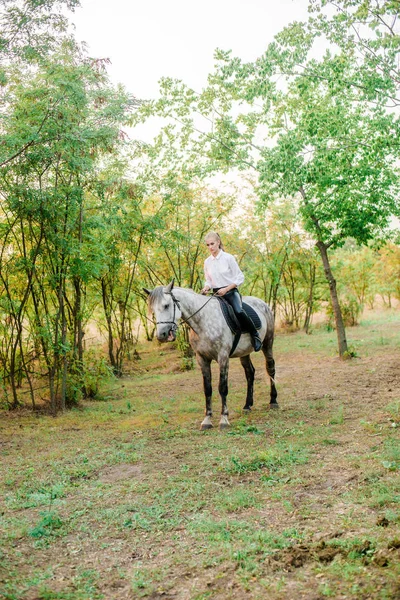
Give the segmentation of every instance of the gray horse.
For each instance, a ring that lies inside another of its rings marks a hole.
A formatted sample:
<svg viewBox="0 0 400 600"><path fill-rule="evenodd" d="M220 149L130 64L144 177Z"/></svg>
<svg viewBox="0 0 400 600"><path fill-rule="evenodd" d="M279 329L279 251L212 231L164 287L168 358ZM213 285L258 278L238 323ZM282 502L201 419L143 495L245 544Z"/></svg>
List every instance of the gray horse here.
<svg viewBox="0 0 400 600"><path fill-rule="evenodd" d="M201 425L202 430L212 428L212 399L211 360L217 361L220 369L219 392L222 403L221 419L219 425L220 429L229 427L227 401L229 360L233 342L233 335L224 318L217 298L200 295L191 290L178 287L174 288L174 280L169 285L157 287L151 291L143 290L149 295L148 304L156 320L156 337L161 342L175 341L178 322L180 318L190 326L190 343L196 355L197 361L202 371L206 404L205 417ZM261 322L259 333L262 343L262 348L266 361L266 367L270 380L270 408L278 408L275 380L275 364L272 351L274 336L274 318L268 305L260 299L249 296L243 298L259 315ZM253 403L254 367L250 358L253 348L249 334L242 334L231 358L239 358L245 371L247 382L247 395L244 410L251 410Z"/></svg>

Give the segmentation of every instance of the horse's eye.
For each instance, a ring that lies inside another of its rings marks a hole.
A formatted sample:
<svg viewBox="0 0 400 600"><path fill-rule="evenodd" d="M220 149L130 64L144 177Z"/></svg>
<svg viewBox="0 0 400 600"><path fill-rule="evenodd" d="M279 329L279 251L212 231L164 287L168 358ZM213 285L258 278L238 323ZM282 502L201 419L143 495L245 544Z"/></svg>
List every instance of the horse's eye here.
<svg viewBox="0 0 400 600"><path fill-rule="evenodd" d="M169 304L165 304L164 307L165 310L169 308Z"/></svg>

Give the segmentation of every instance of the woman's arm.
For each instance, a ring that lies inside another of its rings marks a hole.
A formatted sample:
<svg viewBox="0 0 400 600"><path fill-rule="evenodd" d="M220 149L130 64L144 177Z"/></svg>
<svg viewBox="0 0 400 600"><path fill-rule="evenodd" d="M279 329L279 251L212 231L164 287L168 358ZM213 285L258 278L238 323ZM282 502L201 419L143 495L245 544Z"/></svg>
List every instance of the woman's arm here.
<svg viewBox="0 0 400 600"><path fill-rule="evenodd" d="M244 276L235 258L231 255L229 255L228 262L229 262L230 274L232 281L230 284L220 289L217 293L218 296L223 296L230 291L234 289L239 287L244 281Z"/></svg>
<svg viewBox="0 0 400 600"><path fill-rule="evenodd" d="M212 288L212 286L211 279L207 270L206 261L204 263L204 268L205 284L200 293L203 294L203 295L208 293Z"/></svg>

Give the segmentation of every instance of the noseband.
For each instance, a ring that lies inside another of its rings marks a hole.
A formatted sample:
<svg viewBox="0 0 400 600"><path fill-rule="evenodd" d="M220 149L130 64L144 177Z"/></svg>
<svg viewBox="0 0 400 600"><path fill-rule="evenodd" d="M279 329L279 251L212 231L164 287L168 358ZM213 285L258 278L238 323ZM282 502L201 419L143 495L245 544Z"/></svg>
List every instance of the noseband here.
<svg viewBox="0 0 400 600"><path fill-rule="evenodd" d="M180 311L180 307L178 299L173 295L172 291L168 293L170 294L173 301L174 311L173 316L173 320L171 321L156 321L156 325L163 324L167 324L172 325L171 330L175 333L178 329L178 325L175 320L176 310L177 307Z"/></svg>

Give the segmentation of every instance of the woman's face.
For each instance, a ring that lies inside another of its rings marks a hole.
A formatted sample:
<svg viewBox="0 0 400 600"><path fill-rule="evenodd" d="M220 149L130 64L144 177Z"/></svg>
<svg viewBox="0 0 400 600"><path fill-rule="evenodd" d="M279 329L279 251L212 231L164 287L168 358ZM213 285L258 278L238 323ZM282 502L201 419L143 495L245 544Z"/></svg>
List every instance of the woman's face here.
<svg viewBox="0 0 400 600"><path fill-rule="evenodd" d="M219 240L215 238L210 238L206 240L206 244L211 254L214 256L218 255L220 248Z"/></svg>

